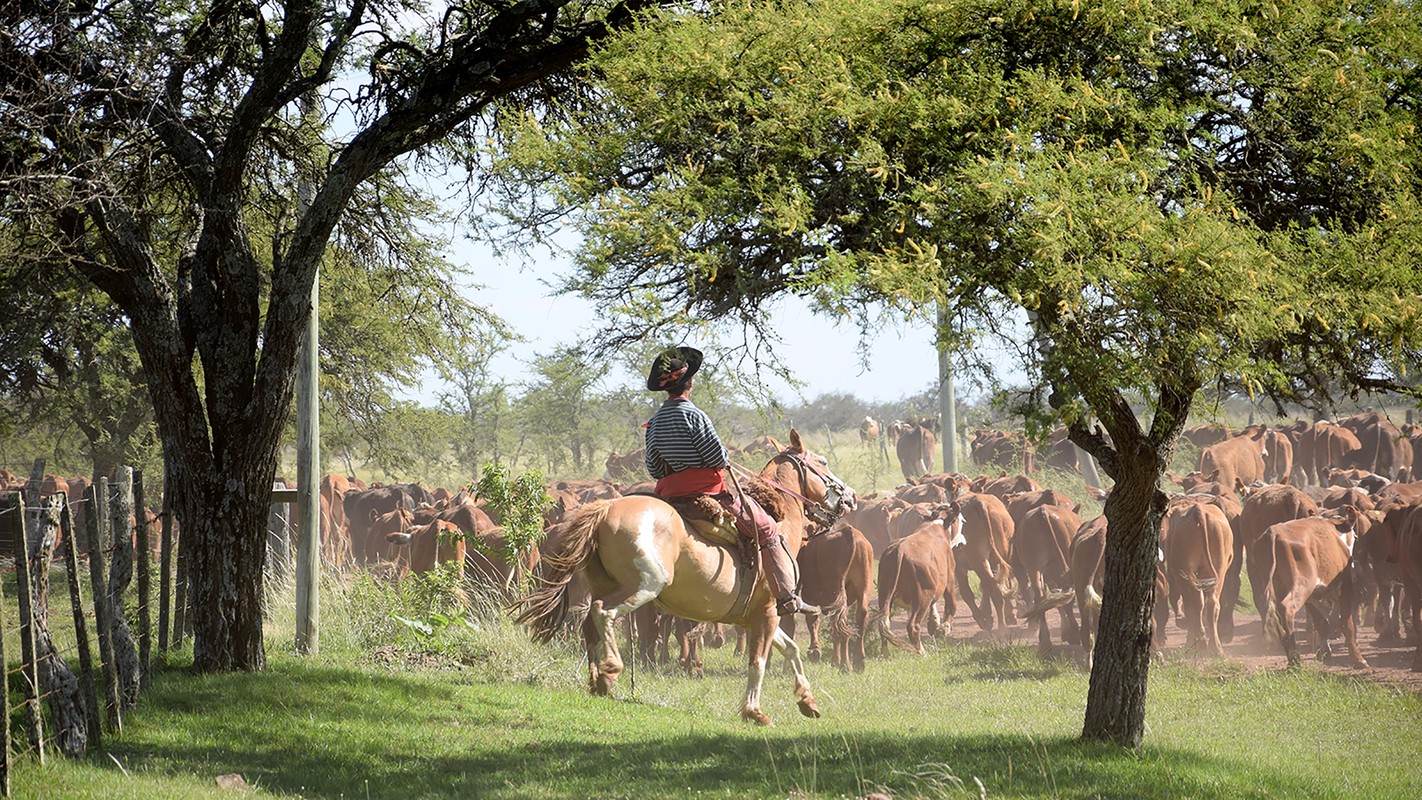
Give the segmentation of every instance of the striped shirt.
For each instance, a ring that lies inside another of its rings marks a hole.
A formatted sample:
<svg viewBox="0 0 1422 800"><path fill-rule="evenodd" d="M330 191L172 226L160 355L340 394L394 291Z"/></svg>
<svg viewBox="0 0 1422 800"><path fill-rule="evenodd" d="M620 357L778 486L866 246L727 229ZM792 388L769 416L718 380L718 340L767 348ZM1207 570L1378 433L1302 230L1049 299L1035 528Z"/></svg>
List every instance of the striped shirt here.
<svg viewBox="0 0 1422 800"><path fill-rule="evenodd" d="M661 479L670 474L692 468L719 468L728 465L728 453L719 438L709 417L688 399L679 398L666 401L647 423L645 434L646 470L654 479Z"/></svg>

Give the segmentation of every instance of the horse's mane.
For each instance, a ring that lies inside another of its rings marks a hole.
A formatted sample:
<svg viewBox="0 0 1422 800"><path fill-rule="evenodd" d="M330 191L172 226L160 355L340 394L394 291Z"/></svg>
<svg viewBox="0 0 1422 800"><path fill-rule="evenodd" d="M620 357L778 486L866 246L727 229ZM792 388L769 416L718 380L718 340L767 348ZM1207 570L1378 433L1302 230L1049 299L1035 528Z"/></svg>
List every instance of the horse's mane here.
<svg viewBox="0 0 1422 800"><path fill-rule="evenodd" d="M787 515L786 497L782 492L776 489L759 476L749 476L739 479L742 490L758 504L777 522L783 521Z"/></svg>

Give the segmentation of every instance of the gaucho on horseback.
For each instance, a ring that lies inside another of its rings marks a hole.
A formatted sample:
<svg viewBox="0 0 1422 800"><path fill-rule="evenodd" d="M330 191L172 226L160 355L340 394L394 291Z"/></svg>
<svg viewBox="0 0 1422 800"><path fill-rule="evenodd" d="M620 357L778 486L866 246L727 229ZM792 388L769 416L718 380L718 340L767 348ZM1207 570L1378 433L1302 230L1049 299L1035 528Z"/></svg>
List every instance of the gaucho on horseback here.
<svg viewBox="0 0 1422 800"><path fill-rule="evenodd" d="M756 542L761 550L766 578L776 602L777 613L782 616L796 613L819 614L820 608L804 603L797 594L794 563L773 518L750 496L730 490L725 481L730 458L709 417L689 399L695 376L704 360L701 351L685 346L666 349L654 359L647 379L648 390L667 392L667 399L645 426L645 455L647 472L656 480L656 494L673 502L703 494L715 500L733 519L740 536Z"/></svg>
<svg viewBox="0 0 1422 800"><path fill-rule="evenodd" d="M826 459L806 448L797 431L790 429L789 444L773 456L758 474L748 472L744 486L729 472L727 453L707 416L690 402L689 393L703 354L684 346L662 353L654 363L647 384L650 390L668 392L668 399L646 426L647 468L657 479L660 496L638 493L583 504L573 516L550 529L538 587L517 602L517 619L530 625L537 641L550 641L572 614L571 585L577 575L585 580L590 598L579 630L586 649L589 691L601 695L610 694L624 665L617 644L617 622L648 603L685 620L734 624L746 632L747 683L740 714L748 722L771 724L759 701L767 660L772 649L782 654L790 668L797 707L806 717L818 717L819 710L794 639L778 625L781 613L814 612L796 596L792 558L812 531L826 529L856 505L855 492L830 471ZM763 548L765 569L758 571L753 564L756 544ZM736 522L734 526L719 524L727 516Z"/></svg>

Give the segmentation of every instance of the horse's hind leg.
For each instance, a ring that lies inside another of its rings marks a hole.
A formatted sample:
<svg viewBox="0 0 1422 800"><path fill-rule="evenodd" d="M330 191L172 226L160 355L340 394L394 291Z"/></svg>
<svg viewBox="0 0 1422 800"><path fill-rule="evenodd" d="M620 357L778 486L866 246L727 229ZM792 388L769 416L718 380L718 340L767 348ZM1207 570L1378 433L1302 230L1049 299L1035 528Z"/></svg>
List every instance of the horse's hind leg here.
<svg viewBox="0 0 1422 800"><path fill-rule="evenodd" d="M624 667L617 645L616 626L617 618L630 614L656 597L661 591L665 584L647 576L643 576L641 585L635 589L620 588L592 601L583 626L583 636L587 651L589 667L589 691L597 695L608 695Z"/></svg>
<svg viewBox="0 0 1422 800"><path fill-rule="evenodd" d="M774 647L786 660L794 678L794 692L800 712L807 717L818 718L820 714L799 654L799 647L793 639L777 628L771 642Z"/></svg>

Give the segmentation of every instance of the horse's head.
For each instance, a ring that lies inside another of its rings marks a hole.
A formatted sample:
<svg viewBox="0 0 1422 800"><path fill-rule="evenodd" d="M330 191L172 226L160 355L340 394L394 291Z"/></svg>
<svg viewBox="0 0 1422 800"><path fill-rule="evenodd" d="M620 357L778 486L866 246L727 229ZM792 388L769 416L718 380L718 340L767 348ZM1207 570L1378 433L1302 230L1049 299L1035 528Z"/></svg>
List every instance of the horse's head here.
<svg viewBox="0 0 1422 800"><path fill-rule="evenodd" d="M790 444L770 459L762 474L798 493L803 498L805 516L827 528L837 520L857 507L857 498L853 489L831 471L825 458L805 447L797 431L791 429Z"/></svg>

